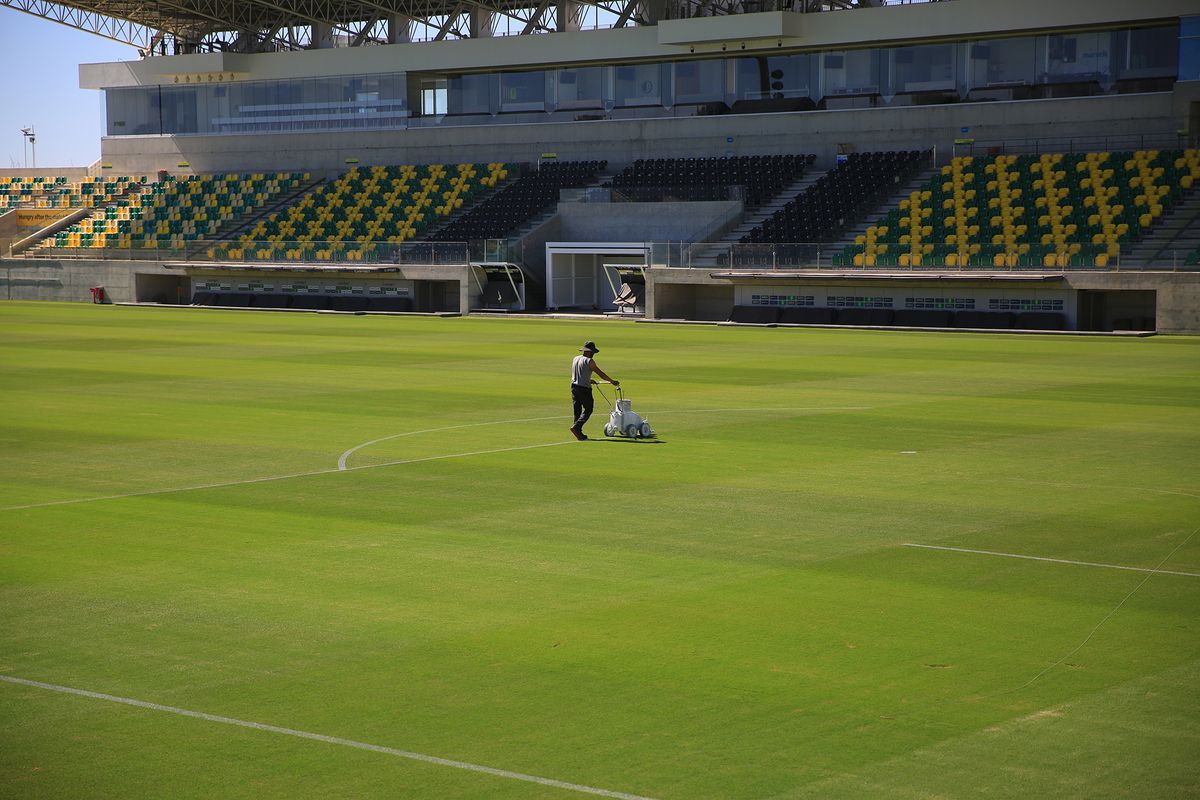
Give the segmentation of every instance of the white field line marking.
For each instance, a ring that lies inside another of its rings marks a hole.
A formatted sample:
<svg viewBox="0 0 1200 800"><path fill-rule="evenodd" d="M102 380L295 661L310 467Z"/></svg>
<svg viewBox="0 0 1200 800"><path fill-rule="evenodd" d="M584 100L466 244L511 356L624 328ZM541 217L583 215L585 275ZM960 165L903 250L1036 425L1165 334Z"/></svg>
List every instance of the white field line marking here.
<svg viewBox="0 0 1200 800"><path fill-rule="evenodd" d="M1023 684L1003 693L1019 691L1033 684L1053 669L1059 666L1086 646L1102 626L1120 610L1126 602L1148 582L1153 574L1162 571L1156 568L1146 575L1104 618L1099 621L1082 641L1078 645ZM1199 527L1192 531L1181 541L1159 562L1158 567L1165 563L1180 549L1192 539L1200 531Z"/></svg>
<svg viewBox="0 0 1200 800"><path fill-rule="evenodd" d="M0 675L0 681L67 694L102 700L219 723L365 750L417 761L563 789L576 792L623 800L652 800L642 796L583 785L429 755L337 737L233 718L96 692L4 675Z"/></svg>
<svg viewBox="0 0 1200 800"><path fill-rule="evenodd" d="M512 423L524 423L566 419L562 414L553 416L533 418L497 420L479 423L473 423L449 426L399 433L383 437L357 445L342 453L338 461L338 470L347 470L346 462L353 453L359 450L378 443L404 437L462 429Z"/></svg>
<svg viewBox="0 0 1200 800"><path fill-rule="evenodd" d="M0 507L0 512L128 498L230 487L336 473L340 471L354 471L484 455L553 447L575 443L573 440L562 441L497 449L448 454L401 460L396 460L347 468L343 470L329 468L298 473L190 486L157 489L121 494L53 501L16 506Z"/></svg>
<svg viewBox="0 0 1200 800"><path fill-rule="evenodd" d="M471 423L406 432L389 435L354 446L341 454L338 461L338 470L349 469L346 465L350 456L361 449L383 442L405 437L462 429L497 425L559 420L569 421L569 417L561 415L519 419L505 419L476 423ZM863 410L870 410L869 405L855 407L812 407L794 408L784 407L659 411L649 411L644 415L648 418L652 414L656 416L677 414L758 412L833 412Z"/></svg>
<svg viewBox="0 0 1200 800"><path fill-rule="evenodd" d="M984 550L910 543L904 543L904 547L949 551L1048 562L1063 564L1162 574L1200 578L1200 573L1166 570L1155 568L1144 568L1121 565L1079 561L1000 552Z"/></svg>

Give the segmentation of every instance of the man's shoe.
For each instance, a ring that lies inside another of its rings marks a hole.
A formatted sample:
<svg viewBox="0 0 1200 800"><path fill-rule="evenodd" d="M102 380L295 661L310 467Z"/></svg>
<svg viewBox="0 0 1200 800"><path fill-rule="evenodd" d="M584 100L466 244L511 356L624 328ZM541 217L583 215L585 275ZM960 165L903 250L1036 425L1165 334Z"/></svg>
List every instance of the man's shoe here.
<svg viewBox="0 0 1200 800"><path fill-rule="evenodd" d="M574 436L577 440L582 441L587 440L587 436L582 433L582 430L576 427L571 427L569 430Z"/></svg>

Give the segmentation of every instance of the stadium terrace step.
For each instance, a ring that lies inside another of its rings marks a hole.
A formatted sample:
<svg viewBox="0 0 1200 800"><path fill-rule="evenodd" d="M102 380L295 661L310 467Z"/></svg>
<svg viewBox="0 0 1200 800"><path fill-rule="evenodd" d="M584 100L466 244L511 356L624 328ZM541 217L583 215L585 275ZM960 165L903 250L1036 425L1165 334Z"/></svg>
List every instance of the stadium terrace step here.
<svg viewBox="0 0 1200 800"><path fill-rule="evenodd" d="M1160 247L1146 241L1164 218L1192 193L1200 177L1200 150L1139 150L1123 152L1053 153L956 157L925 185L914 191L894 210L861 233L834 259L837 265L864 267L999 267L1038 266L1056 268L1145 264Z"/></svg>
<svg viewBox="0 0 1200 800"><path fill-rule="evenodd" d="M717 241L696 243L690 249L687 256L689 265L698 268L719 267L722 254L726 253L731 245L739 241L765 221L781 210L825 176L828 172L816 170L809 170L786 187L777 195L753 210L747 211L738 225L725 233Z"/></svg>
<svg viewBox="0 0 1200 800"><path fill-rule="evenodd" d="M1131 262L1136 264L1138 259L1142 259L1145 266L1182 266L1186 264L1189 255L1200 247L1200 190L1194 184L1191 189L1186 191L1183 200L1173 209L1165 215L1158 226L1131 251Z"/></svg>

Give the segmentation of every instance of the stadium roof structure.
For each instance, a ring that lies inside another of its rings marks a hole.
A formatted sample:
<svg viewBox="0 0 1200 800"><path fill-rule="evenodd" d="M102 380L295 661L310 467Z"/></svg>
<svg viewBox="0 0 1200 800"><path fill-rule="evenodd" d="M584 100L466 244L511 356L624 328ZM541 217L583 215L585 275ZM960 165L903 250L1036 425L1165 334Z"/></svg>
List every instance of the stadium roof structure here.
<svg viewBox="0 0 1200 800"><path fill-rule="evenodd" d="M615 28L655 24L662 19L682 19L772 11L809 13L913 3L946 2L951 0L181 0L142 2L135 0L94 0L90 2L49 2L45 0L0 0L1 5L135 46L148 56L213 51L246 53L507 35L523 35L587 28Z"/></svg>

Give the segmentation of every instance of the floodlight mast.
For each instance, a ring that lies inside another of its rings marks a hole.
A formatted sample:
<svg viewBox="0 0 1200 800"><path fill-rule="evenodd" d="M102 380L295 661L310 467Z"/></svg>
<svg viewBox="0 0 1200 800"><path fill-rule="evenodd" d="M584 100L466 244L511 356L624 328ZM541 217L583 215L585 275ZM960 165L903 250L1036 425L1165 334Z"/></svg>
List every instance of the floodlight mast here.
<svg viewBox="0 0 1200 800"><path fill-rule="evenodd" d="M23 140L23 156L25 163L25 168L30 168L30 162L29 154L26 150L26 144L32 153L32 168L36 168L36 135L34 125L21 129Z"/></svg>

